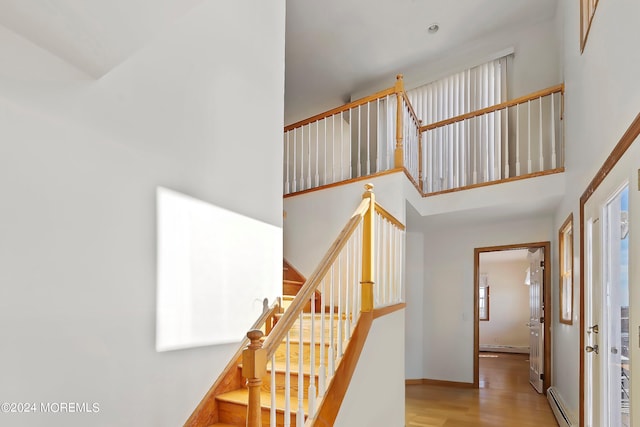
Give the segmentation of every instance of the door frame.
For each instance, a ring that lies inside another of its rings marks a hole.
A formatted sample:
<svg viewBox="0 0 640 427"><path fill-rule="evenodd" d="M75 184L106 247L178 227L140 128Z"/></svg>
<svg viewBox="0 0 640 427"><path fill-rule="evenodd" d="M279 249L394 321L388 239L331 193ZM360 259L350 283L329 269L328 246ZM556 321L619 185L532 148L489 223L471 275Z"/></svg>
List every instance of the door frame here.
<svg viewBox="0 0 640 427"><path fill-rule="evenodd" d="M580 347L579 351L580 357L579 386L579 427L584 427L585 423L585 384L584 377L585 359L584 355L585 341L585 305L586 301L585 296L585 238L584 234L585 226L585 205L590 198L597 189L638 137L640 134L640 115L639 113L621 138L580 197L580 311Z"/></svg>
<svg viewBox="0 0 640 427"><path fill-rule="evenodd" d="M474 373L473 388L479 388L479 313L478 302L479 292L478 288L479 278L480 255L482 253L519 249L538 248L544 248L545 265L543 279L543 300L545 316L544 317L544 346L543 393L544 395L551 384L551 346L552 344L550 328L553 320L553 311L551 305L551 253L550 249L551 243L547 241L540 242L524 243L497 246L474 248L474 360Z"/></svg>

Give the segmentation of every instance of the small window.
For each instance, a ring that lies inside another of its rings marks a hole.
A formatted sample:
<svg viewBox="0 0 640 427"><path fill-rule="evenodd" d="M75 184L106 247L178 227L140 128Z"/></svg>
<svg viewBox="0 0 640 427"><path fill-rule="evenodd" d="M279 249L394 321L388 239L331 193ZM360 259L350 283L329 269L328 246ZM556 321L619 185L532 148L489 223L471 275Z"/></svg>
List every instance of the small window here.
<svg viewBox="0 0 640 427"><path fill-rule="evenodd" d="M484 321L489 321L489 293L488 278L486 274L482 274L480 278L479 290L478 295L479 320Z"/></svg>
<svg viewBox="0 0 640 427"><path fill-rule="evenodd" d="M560 275L559 279L560 285L560 322L569 325L573 324L573 229L573 215L571 214L564 223L560 229L559 234L559 257Z"/></svg>

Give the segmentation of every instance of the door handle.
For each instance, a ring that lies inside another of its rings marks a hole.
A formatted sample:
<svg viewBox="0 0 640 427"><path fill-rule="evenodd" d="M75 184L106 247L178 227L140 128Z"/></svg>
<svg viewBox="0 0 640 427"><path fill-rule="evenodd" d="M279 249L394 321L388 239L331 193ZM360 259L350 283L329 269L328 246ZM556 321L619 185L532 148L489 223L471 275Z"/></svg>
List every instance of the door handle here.
<svg viewBox="0 0 640 427"><path fill-rule="evenodd" d="M599 332L599 327L597 324L592 326L587 329L587 333L591 334L590 333L592 332L596 334L600 333Z"/></svg>
<svg viewBox="0 0 640 427"><path fill-rule="evenodd" d="M586 346L585 349L586 352L589 353L596 352L594 353L599 354L599 348L597 344L596 344L592 346Z"/></svg>
<svg viewBox="0 0 640 427"><path fill-rule="evenodd" d="M615 347L611 347L611 352L612 354L616 354L618 353L618 349Z"/></svg>

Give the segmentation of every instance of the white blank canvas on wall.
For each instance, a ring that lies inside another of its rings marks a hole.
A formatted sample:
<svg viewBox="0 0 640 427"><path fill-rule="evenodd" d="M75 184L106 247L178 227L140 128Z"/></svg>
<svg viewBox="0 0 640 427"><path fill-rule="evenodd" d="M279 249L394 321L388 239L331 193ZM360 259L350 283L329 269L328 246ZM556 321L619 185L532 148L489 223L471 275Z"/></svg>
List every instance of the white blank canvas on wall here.
<svg viewBox="0 0 640 427"><path fill-rule="evenodd" d="M282 229L164 188L157 189L157 315L156 350L162 351L199 346L239 342L262 312L262 302L265 297L271 302L282 293Z"/></svg>

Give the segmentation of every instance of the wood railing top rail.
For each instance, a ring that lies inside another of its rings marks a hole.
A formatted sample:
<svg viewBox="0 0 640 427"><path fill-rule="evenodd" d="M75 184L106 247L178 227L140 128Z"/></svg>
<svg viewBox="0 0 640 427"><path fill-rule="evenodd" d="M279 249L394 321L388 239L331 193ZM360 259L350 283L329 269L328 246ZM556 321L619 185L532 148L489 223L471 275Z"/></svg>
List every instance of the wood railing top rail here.
<svg viewBox="0 0 640 427"><path fill-rule="evenodd" d="M405 229L405 225L403 224L396 218L380 205L377 203L375 203L375 211L397 227L398 228L404 231Z"/></svg>
<svg viewBox="0 0 640 427"><path fill-rule="evenodd" d="M299 291L294 300L263 343L263 348L266 350L267 358L271 358L286 335L298 318L299 314L308 302L335 261L351 236L356 230L363 217L369 208L370 199L365 198L360 204L352 216L342 230L315 270L308 279L304 286Z"/></svg>
<svg viewBox="0 0 640 427"><path fill-rule="evenodd" d="M192 414L185 424L185 427L209 425L214 422L212 418L215 406L215 397L218 395L233 389L232 382L229 377L237 370L238 363L242 355L244 348L248 345L250 340L245 335L236 352L217 379ZM269 318L280 312L281 306L280 297L269 308L263 312L249 330L261 329L265 324Z"/></svg>
<svg viewBox="0 0 640 427"><path fill-rule="evenodd" d="M404 90L402 73L396 76L396 84L392 87L380 91L368 96L366 96L346 104L329 110L298 122L288 125L284 127L284 132L286 132L294 129L334 115L351 109L385 97L389 95L401 94L409 107L412 114L417 120L417 116Z"/></svg>
<svg viewBox="0 0 640 427"><path fill-rule="evenodd" d="M396 93L395 87L391 87L370 95L332 109L295 123L285 126L284 131L286 132L294 129L334 115L348 110L352 108L367 104L367 103Z"/></svg>
<svg viewBox="0 0 640 427"><path fill-rule="evenodd" d="M451 124L475 117L493 112L514 106L532 100L560 92L564 93L564 84L559 84L554 86L508 101L478 110L464 114L448 119L420 127L420 132L424 132L430 130Z"/></svg>
<svg viewBox="0 0 640 427"><path fill-rule="evenodd" d="M414 109L413 105L412 105L406 92L404 90L402 93L403 100L404 98L405 103L408 107L410 113L413 118L418 125L420 125L421 121L418 117Z"/></svg>

